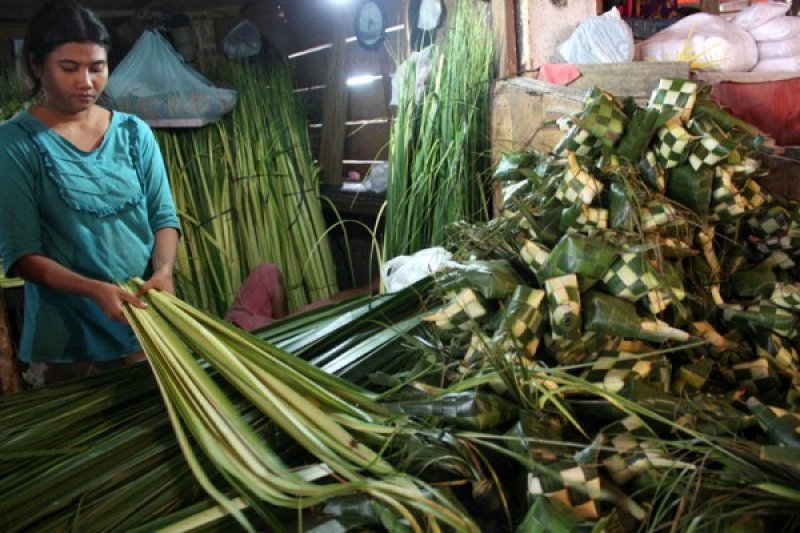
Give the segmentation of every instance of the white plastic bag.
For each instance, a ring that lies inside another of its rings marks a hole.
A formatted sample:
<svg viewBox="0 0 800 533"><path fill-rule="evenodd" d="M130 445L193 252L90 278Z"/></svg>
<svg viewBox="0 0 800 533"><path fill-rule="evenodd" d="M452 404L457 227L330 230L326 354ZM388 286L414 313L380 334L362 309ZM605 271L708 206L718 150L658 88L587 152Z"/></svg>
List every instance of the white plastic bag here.
<svg viewBox="0 0 800 533"><path fill-rule="evenodd" d="M766 59L759 61L752 70L754 72L795 72L800 73L800 56Z"/></svg>
<svg viewBox="0 0 800 533"><path fill-rule="evenodd" d="M383 162L381 163L376 163L371 166L364 180L367 189L373 192L381 193L387 190L389 178L389 168L388 163Z"/></svg>
<svg viewBox="0 0 800 533"><path fill-rule="evenodd" d="M439 247L434 247L419 251L411 256L398 256L384 263L381 268L381 279L386 292L390 293L399 291L428 276L444 268L452 258L452 254L443 248Z"/></svg>
<svg viewBox="0 0 800 533"><path fill-rule="evenodd" d="M418 28L425 31L430 31L434 30L438 27L442 13L442 0L422 0L420 5L417 23Z"/></svg>
<svg viewBox="0 0 800 533"><path fill-rule="evenodd" d="M223 40L223 53L230 59L238 59L245 58L257 55L262 50L262 42L260 30L254 23L247 19L240 22L230 30Z"/></svg>
<svg viewBox="0 0 800 533"><path fill-rule="evenodd" d="M392 76L392 94L390 102L391 107L399 105L400 99L400 91L408 65L412 65L415 69L415 100L417 103L421 100L427 78L429 77L432 67L431 58L433 51L433 45L430 45L417 52L412 52L408 58L398 66L395 72Z"/></svg>
<svg viewBox="0 0 800 533"><path fill-rule="evenodd" d="M749 33L721 17L704 13L696 13L685 18L657 33L640 45L642 60L649 61L662 61L691 60L693 67L705 70L728 72L749 71L758 61L758 50L755 42Z"/></svg>
<svg viewBox="0 0 800 533"><path fill-rule="evenodd" d="M215 87L212 82L184 62L182 58L163 36L155 31L147 30L140 37L129 52L112 73L105 88L105 94L112 108L137 115L153 127L199 127L218 120L235 106L237 94L235 90Z"/></svg>
<svg viewBox="0 0 800 533"><path fill-rule="evenodd" d="M777 41L767 41L757 42L759 53L759 60L779 58L794 57L800 56L800 35L788 39Z"/></svg>
<svg viewBox="0 0 800 533"><path fill-rule="evenodd" d="M561 44L558 49L561 56L568 62L574 64L620 63L632 61L635 51L633 33L629 26L621 19L618 9L614 7L603 15L592 17L584 21L577 27L568 40Z"/></svg>
<svg viewBox="0 0 800 533"><path fill-rule="evenodd" d="M755 4L742 10L733 17L732 22L741 28L750 31L768 22L773 19L784 16L789 10L790 4L782 1L776 1L774 2L763 2Z"/></svg>
<svg viewBox="0 0 800 533"><path fill-rule="evenodd" d="M785 16L770 20L770 21L750 31L750 33L756 41L775 41L784 40L796 36L800 33L800 17L790 16Z"/></svg>

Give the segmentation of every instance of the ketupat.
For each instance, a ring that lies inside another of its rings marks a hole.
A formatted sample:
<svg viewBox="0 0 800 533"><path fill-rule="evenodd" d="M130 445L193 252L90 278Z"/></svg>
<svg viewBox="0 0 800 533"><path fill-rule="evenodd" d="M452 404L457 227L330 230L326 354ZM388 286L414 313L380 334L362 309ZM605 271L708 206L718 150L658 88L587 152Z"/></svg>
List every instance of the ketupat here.
<svg viewBox="0 0 800 533"><path fill-rule="evenodd" d="M554 196L532 183L532 187L518 187L519 196L503 206L505 230L495 231L497 249L518 242L520 274L528 286L545 288L549 295L533 363L518 359L523 371L510 365L498 367L509 387L530 392L530 384L548 379L539 369L565 362L589 361L594 369L630 368L621 350L599 358L598 344L589 342L586 333L594 333L611 345L638 338L658 344L670 354L659 359L658 372L650 373L648 361L631 360L647 371L626 371L602 387L636 402L646 382L675 394L704 393L723 385L731 393L779 403L800 397L798 357L791 344L797 342L796 260L800 258L797 203L778 202L758 186L760 137L755 129L730 117L708 100L708 88L683 80L662 80L649 103L650 113L634 111L629 130L600 142L604 135L592 120L563 119L565 135L554 151L561 158L550 161L553 171L564 168ZM772 282L759 291L762 301L741 300L746 288L735 276L755 266L772 274ZM559 234L551 235L546 243L533 231L544 213L561 210ZM637 145L625 135L640 128L643 134L658 120L668 120L649 144ZM556 277L577 280L578 291L571 297L554 298ZM557 490L536 489L537 493L579 512L586 501L565 501ZM514 361L514 347L498 337L483 353L503 352L503 361ZM471 325L475 336L490 332L496 319L489 313ZM611 229L585 215L607 209ZM681 462L667 456L653 482ZM669 392L662 399L677 408L689 407ZM628 164L614 160L615 148L634 161ZM510 321L510 310L500 306L501 321ZM460 246L461 258L472 255L469 246ZM555 311L570 302L572 311L565 314ZM492 258L488 244L480 258ZM602 93L596 90L586 97L590 101ZM558 388L559 379L549 378L551 385ZM516 232L513 223L524 220ZM604 242L608 252L598 253ZM731 402L720 397L719 406ZM516 170L525 179L524 167Z"/></svg>
<svg viewBox="0 0 800 533"><path fill-rule="evenodd" d="M792 282L798 273L786 265L799 257L790 240L776 249L766 245L791 234L797 211L790 202L783 207L788 214L747 222L777 204L762 192L763 202L726 221L703 220L692 211L678 207L644 182L633 165L616 167L610 177L591 159L580 161L599 181L624 184L633 224L611 230L573 228L565 236L557 227L566 205L553 199L552 189L523 188L506 207L510 215L483 225L460 224L451 246L468 266L473 256L483 261L502 260L512 267L530 294L541 291L550 275L540 278L518 251L524 239L546 252L561 242L552 261L548 252L546 263L558 276L574 276L584 309L580 316L583 327L572 339L554 339L548 301L539 303L541 323L524 339L538 345L533 359L522 346L496 334L501 325L518 314L506 298L514 291L506 282L493 287L491 275L460 279L476 294L486 295L485 313L469 321L468 331L425 328L425 343L405 341L419 363L403 374L372 376L389 385L381 400L416 402L419 434L433 435L434 456L409 447L401 460L419 456L442 483L459 486L468 515L494 515L508 530L524 524L553 524L625 530L733 529L744 523L763 522L764 530L791 530L800 520L796 487L800 476L797 448L798 393L796 354L790 349L798 336L793 330L778 336L795 312L767 300L752 307L754 300L771 298L772 291L759 292L756 298L739 296L731 273L759 268L770 269L777 282ZM618 257L637 253L650 264L661 284L633 303L622 299L632 334L639 334L643 322L682 331L678 340L635 342L628 338L585 331L589 324L609 321L587 305L598 294L616 301L601 282ZM507 411L476 417L471 408L494 402L472 401L487 391L515 403L520 421L508 430L514 419ZM643 230L641 207L665 200L676 208L677 219ZM455 443L463 443L468 451L457 476L445 476L435 467L452 462ZM726 316L711 290L728 305L741 305L754 314ZM428 305L434 309L454 296L445 288ZM758 158L750 143L742 141L738 157ZM487 493L495 495L493 507L476 501ZM594 197L590 206L607 208L603 194ZM465 413L464 425L441 413ZM492 431L455 431L458 427L491 427ZM736 183L740 190L752 190L750 178ZM564 161L555 161L554 175L563 175ZM446 286L464 288L447 275ZM550 228L547 242L542 241L541 227ZM585 253L590 245L598 245L597 253ZM689 332L702 340L687 342ZM717 201L710 195L709 214ZM749 407L738 399L750 398Z"/></svg>

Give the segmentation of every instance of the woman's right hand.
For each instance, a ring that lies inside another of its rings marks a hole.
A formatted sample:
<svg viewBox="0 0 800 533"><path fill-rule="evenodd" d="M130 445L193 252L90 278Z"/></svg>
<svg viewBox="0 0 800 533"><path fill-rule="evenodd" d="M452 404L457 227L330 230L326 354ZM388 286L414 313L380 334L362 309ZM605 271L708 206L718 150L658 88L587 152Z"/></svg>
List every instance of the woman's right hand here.
<svg viewBox="0 0 800 533"><path fill-rule="evenodd" d="M148 306L134 295L130 293L126 290L114 284L98 281L91 292L91 297L97 304L107 318L128 324L128 322L123 312L123 304L128 303L136 307L143 309Z"/></svg>

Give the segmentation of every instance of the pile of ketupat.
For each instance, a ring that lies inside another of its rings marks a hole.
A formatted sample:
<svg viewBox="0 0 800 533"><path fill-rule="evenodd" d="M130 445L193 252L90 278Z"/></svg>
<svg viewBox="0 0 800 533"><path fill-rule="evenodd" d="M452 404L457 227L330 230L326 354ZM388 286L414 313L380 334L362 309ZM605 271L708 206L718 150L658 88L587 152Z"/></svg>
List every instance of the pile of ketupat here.
<svg viewBox="0 0 800 533"><path fill-rule="evenodd" d="M146 350L167 407L167 415L152 402L152 382L142 398L140 368L123 389L123 409L104 410L121 394L100 394L79 382L16 395L0 401L0 500L10 506L0 519L8 530L74 526L94 512L84 529L180 529L234 526L263 530L635 531L795 531L800 525L800 456L795 315L797 205L770 195L758 188L760 137L750 128L722 112L693 81L665 80L644 110L596 89L589 93L584 113L563 122L568 133L553 154L510 154L495 172L506 184L503 216L481 225L457 224L449 228L451 246L462 259L437 277L437 289L415 317L374 312L382 304L394 307L401 295L390 295L365 305L357 319L343 308L327 309L325 323L307 319L268 339L334 373L360 376L359 386L323 373L280 349L213 319L168 295L149 293L147 310L131 309L130 318ZM123 454L126 427L140 436L129 458ZM202 500L183 496L200 485L211 496ZM354 327L364 320L381 326L377 332ZM190 484L179 448L198 481ZM66 407L63 387L74 391Z"/></svg>
<svg viewBox="0 0 800 533"><path fill-rule="evenodd" d="M497 371L503 382L495 388L526 410L509 434L519 452L530 457L527 491L534 501L528 520L544 520L543 506L556 504L572 526L586 520L612 527L655 529L666 524L678 530L704 526L797 527L800 516L800 384L797 319L800 308L800 204L771 195L757 184L764 139L750 126L724 112L708 95L709 89L693 81L662 79L645 107L595 88L587 94L581 114L557 121L566 133L551 154L531 152L504 155L494 175L504 188L502 216L483 225L456 224L450 228L451 241L464 261L439 276L438 287L445 306L425 318L434 325L444 354L464 354L450 377L455 383Z"/></svg>

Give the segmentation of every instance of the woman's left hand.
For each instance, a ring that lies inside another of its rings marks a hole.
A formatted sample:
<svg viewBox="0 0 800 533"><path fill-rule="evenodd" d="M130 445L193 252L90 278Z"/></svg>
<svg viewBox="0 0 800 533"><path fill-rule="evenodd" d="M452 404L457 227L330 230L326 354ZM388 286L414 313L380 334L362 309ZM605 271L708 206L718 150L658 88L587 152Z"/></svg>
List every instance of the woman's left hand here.
<svg viewBox="0 0 800 533"><path fill-rule="evenodd" d="M141 297L148 291L151 289L159 290L175 294L175 288L171 272L156 271L139 289L136 294L137 297Z"/></svg>

